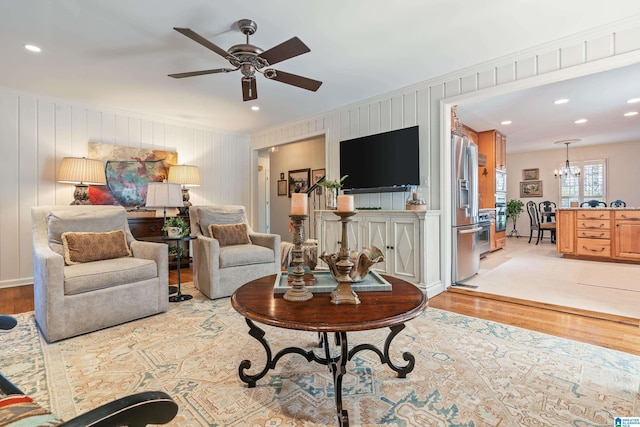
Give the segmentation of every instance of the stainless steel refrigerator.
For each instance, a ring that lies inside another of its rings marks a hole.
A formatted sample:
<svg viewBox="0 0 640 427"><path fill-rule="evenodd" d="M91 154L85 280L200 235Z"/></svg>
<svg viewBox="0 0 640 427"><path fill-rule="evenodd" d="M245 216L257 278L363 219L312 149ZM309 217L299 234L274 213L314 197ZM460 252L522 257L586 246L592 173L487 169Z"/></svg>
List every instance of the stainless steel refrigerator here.
<svg viewBox="0 0 640 427"><path fill-rule="evenodd" d="M458 284L477 274L479 270L480 256L478 242L478 233L483 228L479 225L478 210L479 195L478 188L478 148L474 142L462 136L452 135L452 185L453 191L452 204L452 244L453 248L452 259L452 284Z"/></svg>

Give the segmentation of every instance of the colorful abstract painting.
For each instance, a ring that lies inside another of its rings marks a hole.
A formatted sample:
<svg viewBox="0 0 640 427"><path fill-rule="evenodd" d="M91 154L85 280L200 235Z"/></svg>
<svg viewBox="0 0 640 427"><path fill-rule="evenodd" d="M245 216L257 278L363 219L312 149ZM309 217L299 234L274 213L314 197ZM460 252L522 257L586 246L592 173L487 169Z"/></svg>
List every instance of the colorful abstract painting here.
<svg viewBox="0 0 640 427"><path fill-rule="evenodd" d="M105 173L108 185L98 186L92 185L89 189L89 199L93 205L121 205L128 208L139 207L144 207L146 201L147 183L151 181L163 181L167 176L169 167L178 163L177 152L128 147L101 143L89 142L89 158L105 161Z"/></svg>

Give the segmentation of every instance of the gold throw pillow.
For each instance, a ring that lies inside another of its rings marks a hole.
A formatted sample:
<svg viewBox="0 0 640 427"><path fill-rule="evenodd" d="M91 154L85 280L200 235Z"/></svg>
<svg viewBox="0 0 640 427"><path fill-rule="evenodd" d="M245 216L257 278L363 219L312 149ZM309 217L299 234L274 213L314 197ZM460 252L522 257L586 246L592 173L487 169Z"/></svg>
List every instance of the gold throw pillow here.
<svg viewBox="0 0 640 427"><path fill-rule="evenodd" d="M66 232L62 234L65 263L69 265L77 264L101 260L133 256L127 243L125 234L123 230L117 230L109 232Z"/></svg>
<svg viewBox="0 0 640 427"><path fill-rule="evenodd" d="M209 224L209 231L211 236L219 241L220 246L225 246L246 244L250 244L252 243L249 237L248 231L248 227L246 223L240 223L236 224Z"/></svg>

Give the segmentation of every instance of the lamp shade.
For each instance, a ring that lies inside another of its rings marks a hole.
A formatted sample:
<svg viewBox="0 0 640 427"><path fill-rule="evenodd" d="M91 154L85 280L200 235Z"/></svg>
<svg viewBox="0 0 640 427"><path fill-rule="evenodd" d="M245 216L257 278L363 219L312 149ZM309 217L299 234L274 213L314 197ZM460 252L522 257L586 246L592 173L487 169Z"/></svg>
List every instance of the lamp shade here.
<svg viewBox="0 0 640 427"><path fill-rule="evenodd" d="M105 172L103 163L101 161L82 157L83 158L71 157L64 157L58 174L58 181L64 183L87 185L105 185L106 183Z"/></svg>
<svg viewBox="0 0 640 427"><path fill-rule="evenodd" d="M199 170L197 166L189 165L176 165L170 167L169 171L168 180L169 183L177 183L186 186L200 186L200 179Z"/></svg>
<svg viewBox="0 0 640 427"><path fill-rule="evenodd" d="M179 184L163 182L148 182L147 193L145 206L151 208L181 207L183 205L182 192Z"/></svg>

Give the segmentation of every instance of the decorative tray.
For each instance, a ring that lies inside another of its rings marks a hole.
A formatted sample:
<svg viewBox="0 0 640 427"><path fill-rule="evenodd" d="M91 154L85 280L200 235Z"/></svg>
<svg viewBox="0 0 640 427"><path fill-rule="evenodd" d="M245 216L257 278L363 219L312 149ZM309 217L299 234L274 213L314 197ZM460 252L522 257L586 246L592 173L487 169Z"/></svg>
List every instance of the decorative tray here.
<svg viewBox="0 0 640 427"><path fill-rule="evenodd" d="M304 277L306 288L313 293L329 293L333 291L338 284L329 271L316 271L312 274L306 273ZM350 284L352 288L355 292L378 291L390 291L392 288L391 284L387 281L375 271L370 271L362 281ZM288 272L281 272L277 274L274 286L274 294L284 293L291 287L291 283Z"/></svg>

